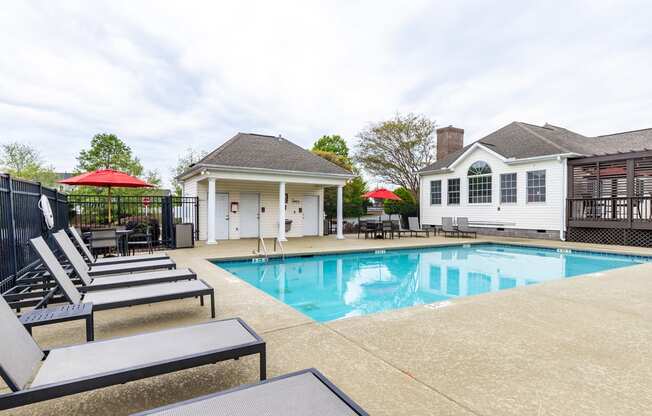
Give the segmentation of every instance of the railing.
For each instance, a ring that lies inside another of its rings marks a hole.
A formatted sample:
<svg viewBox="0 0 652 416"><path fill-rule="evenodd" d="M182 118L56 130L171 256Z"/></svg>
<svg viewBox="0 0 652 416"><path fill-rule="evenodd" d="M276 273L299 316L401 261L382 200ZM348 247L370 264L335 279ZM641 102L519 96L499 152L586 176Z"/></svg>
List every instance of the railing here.
<svg viewBox="0 0 652 416"><path fill-rule="evenodd" d="M568 202L567 211L569 226L586 227L636 228L647 229L652 227L652 197L608 197L606 198L570 198L566 201Z"/></svg>
<svg viewBox="0 0 652 416"><path fill-rule="evenodd" d="M162 246L172 246L174 230L174 224L183 223L190 223L194 224L195 239L198 239L199 226L198 221L198 199L194 197L184 197L153 195L147 195L111 196L111 224L109 224L108 211L108 197L101 195L68 195L70 223L84 231L118 225L131 229L135 228L143 232L148 225L153 242Z"/></svg>
<svg viewBox="0 0 652 416"><path fill-rule="evenodd" d="M67 196L53 189L42 187L40 183L16 179L4 174L0 174L0 293L4 293L15 285L16 279L34 264L38 260L28 245L29 239L43 235L47 237L47 229L44 223L42 211L38 208L38 202L42 194L48 198L53 213L55 222L53 232L68 226L68 217Z"/></svg>

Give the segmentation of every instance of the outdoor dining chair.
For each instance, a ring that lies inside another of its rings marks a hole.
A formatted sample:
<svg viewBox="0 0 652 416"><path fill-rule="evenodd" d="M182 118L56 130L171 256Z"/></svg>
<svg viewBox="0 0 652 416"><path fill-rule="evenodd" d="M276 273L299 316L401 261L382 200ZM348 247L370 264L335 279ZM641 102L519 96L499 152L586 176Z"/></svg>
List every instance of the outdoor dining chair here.
<svg viewBox="0 0 652 416"><path fill-rule="evenodd" d="M119 244L116 229L110 228L112 229L100 229L92 230L90 234L91 251L94 253L101 253L105 255L113 253L117 255L119 254Z"/></svg>
<svg viewBox="0 0 652 416"><path fill-rule="evenodd" d="M150 377L251 355L259 355L261 380L266 380L266 343L244 321L238 318L207 322L199 324L57 348L47 351L41 349L15 315L5 300L0 295L0 330L3 336L3 343L0 349L0 375L11 392L0 395L0 410L8 409L109 386L121 384Z"/></svg>
<svg viewBox="0 0 652 416"><path fill-rule="evenodd" d="M149 254L128 256L111 257L95 258L88 247L84 242L80 234L77 229L73 227L69 227L68 231L73 238L85 258L88 265L105 265L126 263L170 259L166 252L161 252Z"/></svg>

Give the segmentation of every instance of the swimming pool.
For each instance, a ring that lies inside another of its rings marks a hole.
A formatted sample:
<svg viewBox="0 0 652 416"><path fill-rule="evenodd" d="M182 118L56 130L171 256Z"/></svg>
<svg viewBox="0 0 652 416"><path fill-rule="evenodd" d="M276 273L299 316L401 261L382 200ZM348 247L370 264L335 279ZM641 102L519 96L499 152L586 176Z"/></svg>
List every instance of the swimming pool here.
<svg viewBox="0 0 652 416"><path fill-rule="evenodd" d="M619 268L652 261L652 258L611 254L492 244L473 244L452 246L293 257L258 263L251 260L235 261L214 261L216 265L320 322L361 315L489 292Z"/></svg>

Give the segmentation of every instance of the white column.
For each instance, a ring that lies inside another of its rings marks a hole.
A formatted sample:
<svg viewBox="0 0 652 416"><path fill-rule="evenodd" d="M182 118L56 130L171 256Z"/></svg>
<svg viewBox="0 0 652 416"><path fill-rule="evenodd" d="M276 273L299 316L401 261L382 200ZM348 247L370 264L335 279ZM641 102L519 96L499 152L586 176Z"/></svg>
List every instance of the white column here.
<svg viewBox="0 0 652 416"><path fill-rule="evenodd" d="M344 239L343 230L343 186L339 185L337 188L337 239L340 240Z"/></svg>
<svg viewBox="0 0 652 416"><path fill-rule="evenodd" d="M279 182L279 213L278 236L278 240L283 242L287 241L285 233L285 182Z"/></svg>
<svg viewBox="0 0 652 416"><path fill-rule="evenodd" d="M216 208L216 193L215 178L208 178L207 219L207 244L217 244L215 236L216 228L215 230L216 222L215 224Z"/></svg>

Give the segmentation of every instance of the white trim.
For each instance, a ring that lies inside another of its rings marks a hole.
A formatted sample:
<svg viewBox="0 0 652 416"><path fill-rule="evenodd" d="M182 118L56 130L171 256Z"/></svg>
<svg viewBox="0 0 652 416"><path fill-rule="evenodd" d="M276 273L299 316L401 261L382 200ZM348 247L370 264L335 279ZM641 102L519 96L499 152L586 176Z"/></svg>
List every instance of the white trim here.
<svg viewBox="0 0 652 416"><path fill-rule="evenodd" d="M241 167L228 166L224 165L204 164L197 164L189 171L179 176L178 179L184 179L196 175L200 175L204 173L208 170L213 171L240 172L247 173L261 173L282 174L290 176L318 177L319 178L324 177L338 179L351 179L357 176L353 174L340 174L316 172L311 172L263 168Z"/></svg>
<svg viewBox="0 0 652 416"><path fill-rule="evenodd" d="M507 163L508 159L491 149L481 143L478 141L474 143L462 154L453 162L446 168L453 170L462 161L473 151L477 148L480 148L497 158L503 162Z"/></svg>

